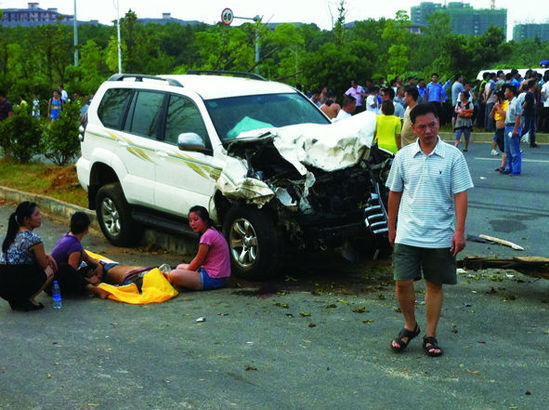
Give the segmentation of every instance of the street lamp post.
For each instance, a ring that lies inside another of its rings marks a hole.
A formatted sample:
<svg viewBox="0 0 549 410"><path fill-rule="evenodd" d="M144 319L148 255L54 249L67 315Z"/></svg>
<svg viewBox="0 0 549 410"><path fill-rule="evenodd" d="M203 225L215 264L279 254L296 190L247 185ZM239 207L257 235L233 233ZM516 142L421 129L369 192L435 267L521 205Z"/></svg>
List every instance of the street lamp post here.
<svg viewBox="0 0 549 410"><path fill-rule="evenodd" d="M74 40L74 65L78 67L78 38L77 17L77 13L76 0L74 0L74 11L73 24L73 28L74 36L73 34Z"/></svg>
<svg viewBox="0 0 549 410"><path fill-rule="evenodd" d="M262 17L258 15L254 17L244 17L234 16L232 9L227 8L222 11L222 20L223 24L227 25L231 24L234 18L245 20L250 20L256 22L261 22ZM258 63L260 59L260 47L259 49L260 35L256 26L255 47L255 71L258 72L259 68Z"/></svg>
<svg viewBox="0 0 549 410"><path fill-rule="evenodd" d="M121 38L120 21L119 4L119 0L112 0L116 2L117 16L117 38L118 58L118 73L121 74L122 72L122 65L121 44Z"/></svg>

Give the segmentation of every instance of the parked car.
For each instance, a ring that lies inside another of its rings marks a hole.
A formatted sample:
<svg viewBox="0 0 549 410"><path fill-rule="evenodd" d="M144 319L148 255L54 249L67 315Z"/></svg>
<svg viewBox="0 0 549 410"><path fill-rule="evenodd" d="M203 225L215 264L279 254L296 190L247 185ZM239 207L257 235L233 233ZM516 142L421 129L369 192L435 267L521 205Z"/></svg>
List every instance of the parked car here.
<svg viewBox="0 0 549 410"><path fill-rule="evenodd" d="M112 244L128 247L138 242L144 224L175 233L189 232L186 217L192 205L204 205L229 242L233 273L246 278L264 278L275 275L288 245L299 249L325 249L351 242L375 248L375 238L387 234L387 220L384 203L388 194L383 186L392 160L392 154L371 147L376 117L367 112L333 124L306 96L289 86L251 75L240 77L195 73L194 74L153 76L129 74L114 75L99 88L88 110L86 127L81 129L81 156L76 164L79 181L88 192L90 209L95 209L103 233Z"/></svg>

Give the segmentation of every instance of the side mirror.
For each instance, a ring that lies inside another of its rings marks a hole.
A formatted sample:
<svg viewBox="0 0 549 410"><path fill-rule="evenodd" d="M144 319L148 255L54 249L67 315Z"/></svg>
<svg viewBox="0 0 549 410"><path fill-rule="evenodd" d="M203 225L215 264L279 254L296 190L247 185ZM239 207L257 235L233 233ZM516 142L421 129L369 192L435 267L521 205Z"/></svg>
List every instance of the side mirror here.
<svg viewBox="0 0 549 410"><path fill-rule="evenodd" d="M199 135L195 133L190 132L188 133L183 133L178 136L178 149L185 151L197 151L201 152L206 150L206 148L203 139Z"/></svg>

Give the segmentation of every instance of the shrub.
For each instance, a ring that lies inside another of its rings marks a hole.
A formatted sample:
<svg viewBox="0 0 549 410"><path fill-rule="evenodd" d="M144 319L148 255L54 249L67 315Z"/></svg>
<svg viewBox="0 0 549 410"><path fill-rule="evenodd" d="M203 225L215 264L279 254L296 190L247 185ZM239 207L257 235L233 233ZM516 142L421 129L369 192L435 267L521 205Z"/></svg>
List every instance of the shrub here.
<svg viewBox="0 0 549 410"><path fill-rule="evenodd" d="M5 153L19 161L24 163L29 162L32 157L41 151L41 143L40 145L41 136L40 121L30 114L30 106L28 105L25 107L14 107L14 115L10 118L8 118L0 123L0 145Z"/></svg>
<svg viewBox="0 0 549 410"><path fill-rule="evenodd" d="M66 165L78 154L80 147L80 142L78 136L81 114L81 105L79 101L65 104L60 116L60 118L46 124L43 130L43 152L46 158L58 165Z"/></svg>

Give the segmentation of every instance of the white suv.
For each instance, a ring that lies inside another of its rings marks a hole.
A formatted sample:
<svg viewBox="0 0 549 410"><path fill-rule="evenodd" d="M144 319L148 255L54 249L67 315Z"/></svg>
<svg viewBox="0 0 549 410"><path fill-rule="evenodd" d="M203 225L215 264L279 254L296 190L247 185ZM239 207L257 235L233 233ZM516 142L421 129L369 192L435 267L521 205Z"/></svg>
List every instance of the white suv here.
<svg viewBox="0 0 549 410"><path fill-rule="evenodd" d="M185 218L193 205L205 205L229 242L234 274L250 278L264 278L276 273L288 243L298 248L326 249L352 241L383 235L386 231L385 193L381 187L390 166L392 155L370 148L376 119L362 114L334 124L303 94L284 84L257 79L213 74L209 72L180 75L151 76L135 74L114 75L99 88L88 110L86 128L81 130L81 157L76 164L79 181L88 192L90 209L95 209L103 232L111 243L127 247L138 242L143 224L178 233L190 232Z"/></svg>

